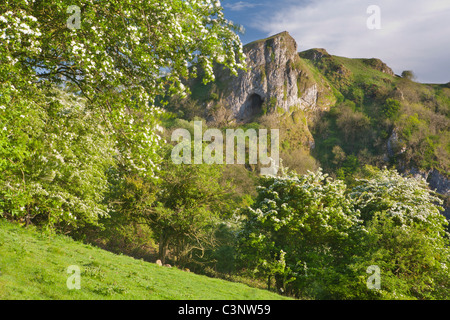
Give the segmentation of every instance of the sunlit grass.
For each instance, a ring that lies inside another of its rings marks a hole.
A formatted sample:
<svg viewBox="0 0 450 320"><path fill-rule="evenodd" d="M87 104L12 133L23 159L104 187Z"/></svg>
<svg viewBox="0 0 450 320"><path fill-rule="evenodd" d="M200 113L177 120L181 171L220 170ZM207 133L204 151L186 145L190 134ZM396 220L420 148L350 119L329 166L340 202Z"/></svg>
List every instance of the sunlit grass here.
<svg viewBox="0 0 450 320"><path fill-rule="evenodd" d="M190 273L174 268L161 267L155 264L108 252L92 246L81 243L60 235L49 235L30 228L27 229L0 219L0 299L46 299L131 299L135 300L150 299L174 299L178 300L191 299L199 300L208 299L216 300L229 299L243 299L247 300L261 299L268 300L285 298L268 291L249 287L243 284L230 282ZM66 283L71 274L67 273L67 268L72 265L78 266L81 271L81 288L69 290Z"/></svg>

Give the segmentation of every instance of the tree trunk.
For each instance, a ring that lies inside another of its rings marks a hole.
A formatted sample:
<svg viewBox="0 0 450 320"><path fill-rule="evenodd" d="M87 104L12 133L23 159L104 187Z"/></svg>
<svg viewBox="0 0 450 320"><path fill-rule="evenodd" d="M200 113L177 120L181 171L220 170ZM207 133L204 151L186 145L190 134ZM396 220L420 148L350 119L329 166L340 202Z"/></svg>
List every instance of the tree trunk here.
<svg viewBox="0 0 450 320"><path fill-rule="evenodd" d="M275 274L275 280L276 286L278 293L285 294L285 276L283 275Z"/></svg>
<svg viewBox="0 0 450 320"><path fill-rule="evenodd" d="M161 261L164 266L165 263L166 256L167 252L168 242L168 237L164 235L164 233L163 232L160 236L159 247L158 254Z"/></svg>

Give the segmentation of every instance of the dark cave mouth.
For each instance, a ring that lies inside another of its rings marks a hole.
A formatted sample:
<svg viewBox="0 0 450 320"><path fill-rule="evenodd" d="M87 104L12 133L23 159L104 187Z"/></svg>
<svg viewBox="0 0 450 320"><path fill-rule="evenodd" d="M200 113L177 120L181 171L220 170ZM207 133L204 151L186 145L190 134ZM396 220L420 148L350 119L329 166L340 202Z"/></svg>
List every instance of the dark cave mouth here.
<svg viewBox="0 0 450 320"><path fill-rule="evenodd" d="M249 114L252 116L259 114L262 112L262 108L263 100L260 95L256 94L253 94L249 96L248 100L249 106L248 105Z"/></svg>
<svg viewBox="0 0 450 320"><path fill-rule="evenodd" d="M261 114L262 114L264 100L263 99L259 94L254 93L250 95L249 95L247 99L243 109L241 113L240 121L249 121L253 120L253 118Z"/></svg>

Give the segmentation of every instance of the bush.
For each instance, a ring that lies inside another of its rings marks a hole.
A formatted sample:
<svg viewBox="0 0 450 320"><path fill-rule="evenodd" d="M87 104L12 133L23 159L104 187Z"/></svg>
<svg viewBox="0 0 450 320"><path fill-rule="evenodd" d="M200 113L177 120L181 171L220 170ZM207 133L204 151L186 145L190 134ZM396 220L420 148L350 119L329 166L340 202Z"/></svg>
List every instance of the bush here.
<svg viewBox="0 0 450 320"><path fill-rule="evenodd" d="M397 100L390 98L388 98L382 107L382 112L385 118L392 118L396 116L397 115L400 108L400 102Z"/></svg>
<svg viewBox="0 0 450 320"><path fill-rule="evenodd" d="M346 246L353 227L357 222L357 212L352 210L351 204L345 196L345 186L342 181L329 179L326 175L319 171L301 176L291 173L284 172L282 177L263 177L258 191L258 196L253 206L243 210L243 214L246 218L243 229L240 235L240 253L241 267L252 270L254 275L267 279L269 284L273 276L278 291L298 296L308 293L310 296L325 297L329 272L335 268L345 268L341 250Z"/></svg>
<svg viewBox="0 0 450 320"><path fill-rule="evenodd" d="M450 263L449 234L445 231L448 223L440 211L440 200L432 194L424 180L402 177L394 170L372 170L368 168L365 173L371 177L360 181L350 191L342 181L330 179L319 171L301 176L283 171L282 176L262 178L255 204L242 211L245 218L239 244L241 267L251 270L255 276L270 281L273 276L278 291L294 295L326 299L449 299L450 274L448 267ZM367 286L367 269L371 266L377 266L381 271L381 289L372 289Z"/></svg>
<svg viewBox="0 0 450 320"><path fill-rule="evenodd" d="M350 195L355 204L355 208L360 211L367 234L361 242L362 255L356 259L352 268L361 270L370 265L378 265L381 269L381 290L362 295L367 298L374 297L386 299L412 298L417 299L449 299L450 276L448 267L450 263L449 234L445 231L448 223L442 213L441 200L434 196L423 179L407 178L401 176L394 170L383 170L374 173L370 179L362 180L360 185L354 188Z"/></svg>
<svg viewBox="0 0 450 320"><path fill-rule="evenodd" d="M354 103L346 103L341 105L338 111L336 120L336 124L340 131L340 132L344 139L345 145L349 151L356 151L357 144L365 145L370 137L370 118L362 112L352 110Z"/></svg>
<svg viewBox="0 0 450 320"><path fill-rule="evenodd" d="M401 73L401 77L409 80L413 80L415 79L415 75L413 71L409 70L406 70Z"/></svg>

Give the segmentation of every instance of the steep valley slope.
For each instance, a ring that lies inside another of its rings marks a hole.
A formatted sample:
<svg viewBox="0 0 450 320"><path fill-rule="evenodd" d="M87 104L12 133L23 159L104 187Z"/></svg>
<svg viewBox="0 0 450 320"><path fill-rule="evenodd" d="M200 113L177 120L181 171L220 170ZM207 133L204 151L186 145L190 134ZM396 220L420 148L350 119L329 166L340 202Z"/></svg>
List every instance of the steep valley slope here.
<svg viewBox="0 0 450 320"><path fill-rule="evenodd" d="M241 70L236 77L220 65L215 66L216 81L205 85L201 80L201 75L188 83L191 93L187 98L172 98L166 108L184 120L203 119L211 127L224 128L229 127L280 128L280 155L284 165L301 173L321 167L328 173L351 182L354 177L360 176L366 165L378 167L394 167L406 175L420 176L427 180L431 189L437 191L444 200L445 214L450 220L450 162L450 84L422 84L409 77L396 75L384 62L375 58L348 58L331 55L324 49L311 49L299 52L296 41L286 31L270 37L244 45L246 57L246 70Z"/></svg>

